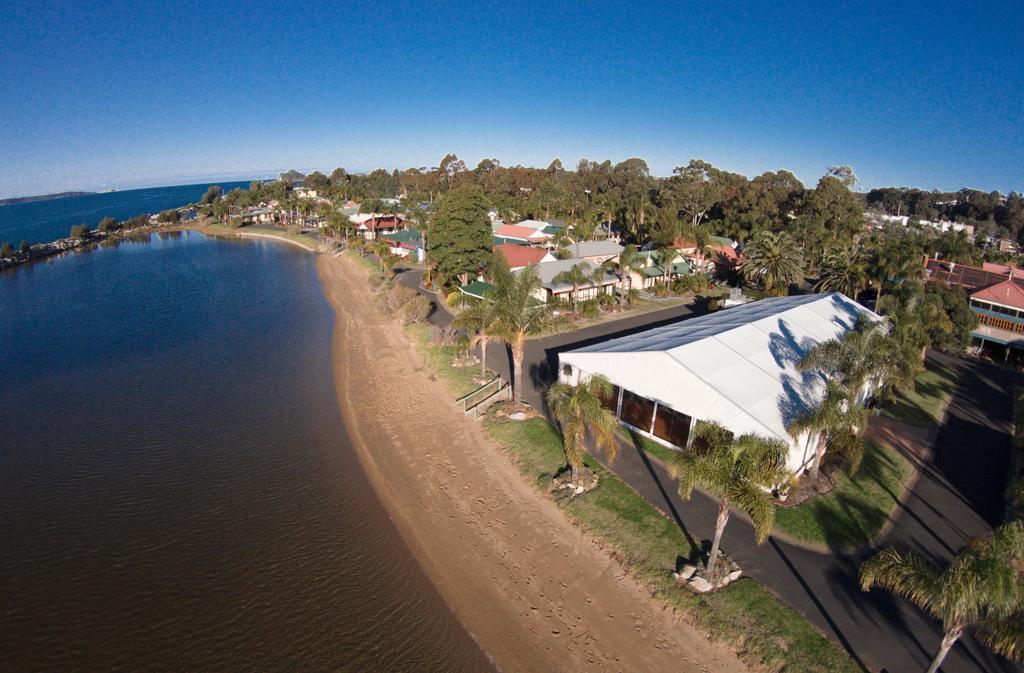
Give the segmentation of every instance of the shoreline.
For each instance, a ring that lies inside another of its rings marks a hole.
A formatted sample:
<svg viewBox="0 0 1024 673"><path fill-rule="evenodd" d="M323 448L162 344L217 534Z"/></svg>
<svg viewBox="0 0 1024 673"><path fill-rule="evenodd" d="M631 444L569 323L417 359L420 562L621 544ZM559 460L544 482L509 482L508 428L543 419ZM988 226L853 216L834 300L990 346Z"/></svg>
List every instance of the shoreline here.
<svg viewBox="0 0 1024 673"><path fill-rule="evenodd" d="M332 345L332 362L339 405L350 439L375 491L425 572L463 625L497 667L504 671L651 670L742 672L750 670L722 646L715 645L652 598L625 571L619 562L592 542L556 506L522 478L517 468L484 434L480 426L459 414L447 389L425 369L401 328L377 309L365 279L367 271L345 256L320 255L316 262L322 289L336 316Z"/></svg>
<svg viewBox="0 0 1024 673"><path fill-rule="evenodd" d="M120 229L107 233L91 232L88 238L80 239L68 237L40 244L30 253L16 252L14 257L0 260L0 271L9 270L62 255L69 252L88 250L93 246L100 246L111 241L118 242L156 233L171 233L187 231L194 231L213 237L262 239L275 240L299 247L311 253L319 253L317 247L292 238L285 234L277 235L272 232L248 232L241 229L220 228L207 222L183 223L181 222L150 224L130 229Z"/></svg>

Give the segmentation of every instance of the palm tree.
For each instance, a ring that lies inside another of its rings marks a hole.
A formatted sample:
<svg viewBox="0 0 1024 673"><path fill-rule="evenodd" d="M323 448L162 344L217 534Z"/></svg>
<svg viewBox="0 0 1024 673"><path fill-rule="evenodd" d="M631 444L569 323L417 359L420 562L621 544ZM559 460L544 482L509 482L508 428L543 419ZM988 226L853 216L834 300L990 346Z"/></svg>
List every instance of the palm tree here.
<svg viewBox="0 0 1024 673"><path fill-rule="evenodd" d="M819 402L792 421L787 429L794 438L806 433L816 438L815 454L810 470L810 477L815 480L819 477L821 463L827 449L842 454L848 463L851 474L857 473L863 456L864 446L861 434L867 422L867 409L838 382L834 380L828 380L824 394Z"/></svg>
<svg viewBox="0 0 1024 673"><path fill-rule="evenodd" d="M675 249L665 246L657 249L654 254L657 265L662 269L664 281L667 283L671 280L672 266L673 262L678 257L678 253Z"/></svg>
<svg viewBox="0 0 1024 673"><path fill-rule="evenodd" d="M572 481L577 481L586 453L585 441L588 434L593 437L596 445L606 451L609 461L617 459L618 449L614 434L617 425L613 415L601 404L612 392L612 385L605 377L597 375L580 382L575 386L562 383L555 383L547 392L547 403L562 432L563 446Z"/></svg>
<svg viewBox="0 0 1024 673"><path fill-rule="evenodd" d="M464 309L455 319L453 323L455 327L465 329L472 334L470 348L474 347L479 343L481 350L481 378L486 377L486 355L488 342L496 339L490 332L495 320L494 303L486 296L484 299L473 304Z"/></svg>
<svg viewBox="0 0 1024 673"><path fill-rule="evenodd" d="M560 321L553 316L550 307L536 298L533 294L542 287L534 264L513 274L508 268L503 256L497 255L494 261L493 274L494 288L489 296L494 306L494 320L490 333L509 347L513 361L513 404L520 407L523 381L522 371L525 343L528 337L538 334Z"/></svg>
<svg viewBox="0 0 1024 673"><path fill-rule="evenodd" d="M693 449L676 453L670 466L671 476L679 480L679 495L688 500L694 488L706 490L719 500L719 509L714 536L706 567L709 576L714 573L720 550L720 541L730 515L730 507L734 506L747 514L753 523L758 545L766 540L773 526L775 513L773 500L770 490L790 477L785 469L785 460L789 448L783 441L747 434L735 439L732 433L717 423L701 421L696 428Z"/></svg>
<svg viewBox="0 0 1024 673"><path fill-rule="evenodd" d="M931 335L938 332L949 333L954 327L939 295L925 292L922 283L904 283L895 294L891 294L879 301L876 307L879 313L890 319L893 325L893 335L908 349L916 349L919 353L920 363L924 362L927 347L932 341Z"/></svg>
<svg viewBox="0 0 1024 673"><path fill-rule="evenodd" d="M1024 583L1021 578L1021 565L1024 560L1024 522L1014 521L998 528L988 537L969 541L944 569L915 553L888 548L864 562L860 571L861 588L866 591L876 586L887 589L909 600L942 622L943 636L940 646L926 673L937 673L948 653L968 628L972 626L978 639L995 652L1019 660L1024 656Z"/></svg>
<svg viewBox="0 0 1024 673"><path fill-rule="evenodd" d="M827 251L822 261L820 275L815 287L816 291L841 292L854 299L865 284L867 274L865 266L866 260L863 250L856 244L833 247Z"/></svg>
<svg viewBox="0 0 1024 673"><path fill-rule="evenodd" d="M802 272L803 262L799 247L788 233L764 230L756 234L751 242L743 251L744 257L739 269L747 282L761 282L770 294L786 289L789 284L799 282L803 276Z"/></svg>
<svg viewBox="0 0 1024 673"><path fill-rule="evenodd" d="M553 279L554 282L564 282L572 285L572 292L571 294L573 313L576 313L578 301L578 291L580 286L590 283L594 277L594 273L589 264L582 262L572 266L571 268L556 275Z"/></svg>
<svg viewBox="0 0 1024 673"><path fill-rule="evenodd" d="M630 272L643 269L643 256L640 255L638 248L634 245L626 245L620 253L618 257L618 270L620 277L619 300L621 304L626 300L627 286L630 282Z"/></svg>
<svg viewBox="0 0 1024 673"><path fill-rule="evenodd" d="M390 246L388 240L378 237L371 241L368 247L372 253L378 257L380 265L381 272L384 272L385 268L385 260L390 254Z"/></svg>

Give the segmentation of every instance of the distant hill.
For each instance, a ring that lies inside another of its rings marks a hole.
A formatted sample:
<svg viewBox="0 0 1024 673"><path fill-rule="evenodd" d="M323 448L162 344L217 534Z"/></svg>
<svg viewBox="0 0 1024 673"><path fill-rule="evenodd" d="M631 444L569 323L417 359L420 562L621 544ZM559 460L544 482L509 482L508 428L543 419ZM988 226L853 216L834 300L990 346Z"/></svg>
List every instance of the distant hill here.
<svg viewBox="0 0 1024 673"><path fill-rule="evenodd" d="M50 194L0 199L0 206L21 203L50 200L94 194L96 192L75 191Z"/></svg>

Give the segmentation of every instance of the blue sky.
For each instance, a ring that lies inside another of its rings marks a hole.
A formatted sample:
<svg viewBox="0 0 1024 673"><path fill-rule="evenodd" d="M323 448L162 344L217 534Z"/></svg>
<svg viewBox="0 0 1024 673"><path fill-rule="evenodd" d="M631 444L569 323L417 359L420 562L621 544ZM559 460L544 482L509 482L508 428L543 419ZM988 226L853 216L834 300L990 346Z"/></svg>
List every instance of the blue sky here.
<svg viewBox="0 0 1024 673"><path fill-rule="evenodd" d="M455 152L472 167L483 157L497 157L503 164L546 165L556 156L569 166L582 157L600 160L642 156L659 176L697 156L747 176L784 167L812 185L830 164L852 164L864 188L891 184L943 189L1024 190L1024 14L1005 4L906 3L895 9L887 3L600 3L287 3L243 4L196 2L20 3L0 8L5 31L0 47L0 197L72 189L99 189L273 174L286 168L311 169L434 166L446 152Z"/></svg>

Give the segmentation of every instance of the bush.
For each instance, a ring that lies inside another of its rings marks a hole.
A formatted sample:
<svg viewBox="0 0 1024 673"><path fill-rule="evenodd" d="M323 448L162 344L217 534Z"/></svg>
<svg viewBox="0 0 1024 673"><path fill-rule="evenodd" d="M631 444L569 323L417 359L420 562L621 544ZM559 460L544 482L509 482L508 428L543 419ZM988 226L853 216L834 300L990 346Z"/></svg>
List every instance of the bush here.
<svg viewBox="0 0 1024 673"><path fill-rule="evenodd" d="M405 286L397 285L389 290L387 294L387 308L389 312L394 313L396 312L417 296L417 292L413 289Z"/></svg>
<svg viewBox="0 0 1024 673"><path fill-rule="evenodd" d="M461 292L457 291L453 291L446 296L446 304L451 307L457 306L461 304L465 295Z"/></svg>
<svg viewBox="0 0 1024 673"><path fill-rule="evenodd" d="M454 340L454 344L456 351L459 356L463 356L468 354L470 350L471 339L466 334L459 334Z"/></svg>
<svg viewBox="0 0 1024 673"><path fill-rule="evenodd" d="M371 288L378 288L383 283L385 279L382 273L376 270L373 270L368 273L367 280Z"/></svg>
<svg viewBox="0 0 1024 673"><path fill-rule="evenodd" d="M157 217L158 222L165 223L177 223L180 219L180 215L177 210L172 209L163 211Z"/></svg>
<svg viewBox="0 0 1024 673"><path fill-rule="evenodd" d="M600 316L600 307L597 300L588 300L579 304L580 313L586 318L591 320Z"/></svg>
<svg viewBox="0 0 1024 673"><path fill-rule="evenodd" d="M71 227L70 233L70 237L75 239L82 240L89 236L90 230L88 226L84 224L79 224Z"/></svg>
<svg viewBox="0 0 1024 673"><path fill-rule="evenodd" d="M432 326L430 332L431 341L436 344L442 346L448 346L453 344L457 335L457 331L450 326L446 327Z"/></svg>
<svg viewBox="0 0 1024 673"><path fill-rule="evenodd" d="M31 252L31 246L27 240L22 240L19 244L18 248L21 253L27 254Z"/></svg>
<svg viewBox="0 0 1024 673"><path fill-rule="evenodd" d="M599 295L597 300L600 306L609 306L614 305L618 303L615 294L609 293L604 293Z"/></svg>
<svg viewBox="0 0 1024 673"><path fill-rule="evenodd" d="M14 256L14 250L12 246L9 242L4 242L0 247L0 258L9 258Z"/></svg>
<svg viewBox="0 0 1024 673"><path fill-rule="evenodd" d="M117 222L114 218L110 217L105 217L99 223L97 231L100 233L106 234L117 229Z"/></svg>
<svg viewBox="0 0 1024 673"><path fill-rule="evenodd" d="M425 297L418 295L407 302L402 308L402 318L404 324L419 324L426 320L432 309L432 303Z"/></svg>

